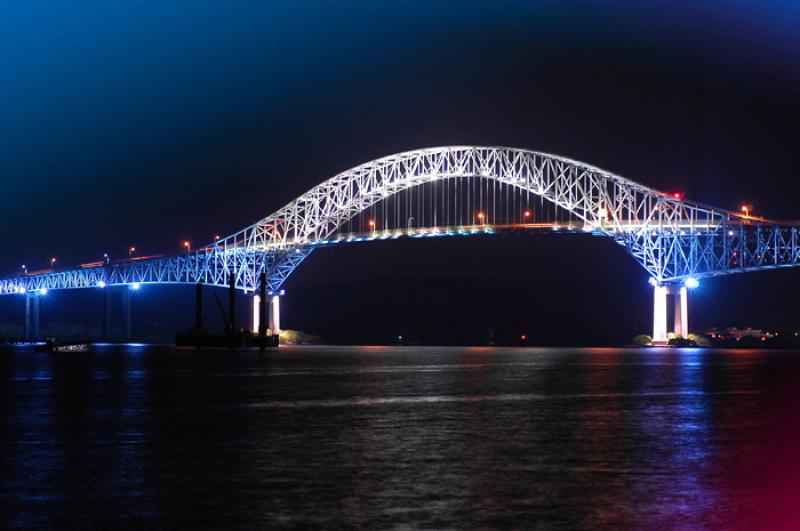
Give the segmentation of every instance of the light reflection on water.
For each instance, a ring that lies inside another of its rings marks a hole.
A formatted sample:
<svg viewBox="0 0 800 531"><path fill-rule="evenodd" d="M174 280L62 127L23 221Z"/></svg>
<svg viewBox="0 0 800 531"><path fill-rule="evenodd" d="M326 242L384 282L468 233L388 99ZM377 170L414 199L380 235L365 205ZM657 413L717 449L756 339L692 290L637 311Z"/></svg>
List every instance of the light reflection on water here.
<svg viewBox="0 0 800 531"><path fill-rule="evenodd" d="M778 392L798 374L798 352L603 349L395 348L283 348L277 353L173 350L165 347L103 345L93 353L53 354L7 351L0 356L2 473L0 477L0 525L20 527L72 526L223 527L305 526L526 527L538 524L567 527L746 527L765 520L746 473L783 458L773 450L782 433L781 402L795 397Z"/></svg>

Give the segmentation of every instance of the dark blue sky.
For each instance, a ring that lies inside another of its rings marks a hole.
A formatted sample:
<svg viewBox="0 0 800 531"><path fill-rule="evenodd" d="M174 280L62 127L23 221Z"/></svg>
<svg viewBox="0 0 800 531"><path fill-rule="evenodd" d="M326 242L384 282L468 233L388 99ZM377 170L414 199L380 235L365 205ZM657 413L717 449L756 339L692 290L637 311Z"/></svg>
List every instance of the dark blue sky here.
<svg viewBox="0 0 800 531"><path fill-rule="evenodd" d="M34 267L57 255L63 265L120 253L131 243L146 253L177 253L180 240L206 241L254 222L319 182L353 165L401 150L455 143L504 144L558 153L592 163L657 188L684 188L691 198L734 209L743 199L755 204L757 213L780 218L800 218L800 149L800 5L795 2L691 1L615 2L589 1L218 2L161 0L86 2L5 2L0 8L0 161L0 224L8 241L0 257L0 270L13 273L23 261Z"/></svg>

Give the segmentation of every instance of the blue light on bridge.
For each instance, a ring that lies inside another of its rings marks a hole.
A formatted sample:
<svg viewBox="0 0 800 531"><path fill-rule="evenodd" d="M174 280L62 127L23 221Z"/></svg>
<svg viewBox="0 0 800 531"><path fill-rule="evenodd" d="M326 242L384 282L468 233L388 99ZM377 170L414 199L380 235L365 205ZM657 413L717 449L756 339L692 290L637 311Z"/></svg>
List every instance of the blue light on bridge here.
<svg viewBox="0 0 800 531"><path fill-rule="evenodd" d="M106 287L106 283L102 280L101 280L97 282L97 286L100 288L104 288Z"/></svg>
<svg viewBox="0 0 800 531"><path fill-rule="evenodd" d="M687 288L692 289L699 287L699 282L696 278L690 277L685 280L684 284Z"/></svg>
<svg viewBox="0 0 800 531"><path fill-rule="evenodd" d="M39 294L42 296L43 296L47 295L48 291L47 288L42 288L39 290Z"/></svg>
<svg viewBox="0 0 800 531"><path fill-rule="evenodd" d="M138 290L141 288L141 284L137 282L131 285L131 289L134 290Z"/></svg>

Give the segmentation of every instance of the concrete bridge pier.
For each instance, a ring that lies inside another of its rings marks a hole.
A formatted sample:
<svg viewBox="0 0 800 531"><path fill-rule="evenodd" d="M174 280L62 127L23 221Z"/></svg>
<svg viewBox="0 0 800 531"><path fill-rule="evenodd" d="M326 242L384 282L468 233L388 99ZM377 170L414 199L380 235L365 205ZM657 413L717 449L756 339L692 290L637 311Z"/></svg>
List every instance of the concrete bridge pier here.
<svg viewBox="0 0 800 531"><path fill-rule="evenodd" d="M279 335L281 329L280 324L280 295L276 293L271 296L269 303L269 330L272 335Z"/></svg>
<svg viewBox="0 0 800 531"><path fill-rule="evenodd" d="M196 284L195 293L196 304L195 309L195 330L199 331L204 329L203 295L203 284L199 283Z"/></svg>
<svg viewBox="0 0 800 531"><path fill-rule="evenodd" d="M125 327L125 338L130 339L132 335L132 316L131 289L127 288L123 290L123 312Z"/></svg>
<svg viewBox="0 0 800 531"><path fill-rule="evenodd" d="M679 287L675 286L671 289L673 290L674 309L673 332L675 336L684 338L688 337L688 296L687 289L684 285Z"/></svg>
<svg viewBox="0 0 800 531"><path fill-rule="evenodd" d="M654 306L653 331L652 340L655 345L664 345L668 343L668 302L671 297L673 306L673 333L675 337L687 338L689 332L688 321L688 291L685 285L670 284L660 285L655 284L654 289Z"/></svg>
<svg viewBox="0 0 800 531"><path fill-rule="evenodd" d="M653 328L652 343L658 345L663 345L667 343L667 294L668 290L667 286L658 285L654 285L654 311Z"/></svg>
<svg viewBox="0 0 800 531"><path fill-rule="evenodd" d="M40 337L40 301L41 295L37 295L33 297L33 339L37 341Z"/></svg>
<svg viewBox="0 0 800 531"><path fill-rule="evenodd" d="M111 322L111 288L105 288L103 295L104 304L103 327L102 334L104 339L108 339L110 334Z"/></svg>
<svg viewBox="0 0 800 531"><path fill-rule="evenodd" d="M262 321L261 314L262 299L260 293L254 293L251 300L250 331L253 335L258 335L260 331Z"/></svg>
<svg viewBox="0 0 800 531"><path fill-rule="evenodd" d="M264 336L268 333L273 335L280 332L280 294L268 294L263 291L252 296L250 327L251 332L260 336Z"/></svg>
<svg viewBox="0 0 800 531"><path fill-rule="evenodd" d="M24 330L24 341L30 341L31 337L31 332L30 327L31 323L30 308L30 295L26 293L25 296L25 307Z"/></svg>

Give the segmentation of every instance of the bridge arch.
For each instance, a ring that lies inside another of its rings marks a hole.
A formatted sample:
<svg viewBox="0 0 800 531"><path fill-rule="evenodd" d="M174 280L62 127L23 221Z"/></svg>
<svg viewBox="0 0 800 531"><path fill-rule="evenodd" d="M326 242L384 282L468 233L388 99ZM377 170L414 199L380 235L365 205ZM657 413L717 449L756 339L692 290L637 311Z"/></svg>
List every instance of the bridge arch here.
<svg viewBox="0 0 800 531"><path fill-rule="evenodd" d="M611 231L651 210L660 201L678 204L667 195L591 165L554 155L516 148L500 147L452 146L410 151L377 159L342 172L318 185L262 220L214 244L218 248L284 249L326 239L350 218L392 195L420 185L453 178L475 177L495 180L505 185L529 192L576 216L585 222Z"/></svg>

